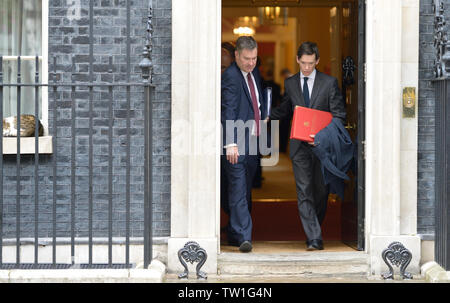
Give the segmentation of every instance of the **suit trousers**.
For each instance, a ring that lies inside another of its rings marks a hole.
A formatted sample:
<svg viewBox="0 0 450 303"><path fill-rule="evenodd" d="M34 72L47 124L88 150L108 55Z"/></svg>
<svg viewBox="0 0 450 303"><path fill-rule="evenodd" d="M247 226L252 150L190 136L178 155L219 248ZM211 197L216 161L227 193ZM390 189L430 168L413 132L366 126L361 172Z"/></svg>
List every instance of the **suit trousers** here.
<svg viewBox="0 0 450 303"><path fill-rule="evenodd" d="M298 207L299 214L301 219L302 225L308 240L322 240L321 225L325 217L329 191L329 185L325 185L321 168L320 160L316 157L307 143L302 143L292 157L293 170L296 184Z"/></svg>
<svg viewBox="0 0 450 303"><path fill-rule="evenodd" d="M228 192L228 203L229 221L227 233L229 243L232 244L238 245L244 241L251 241L252 225L251 214L250 216L252 200L251 195L252 183L258 163L258 156L239 156L238 163L232 164L226 159L226 155L222 155L221 161L224 168L227 180Z"/></svg>
<svg viewBox="0 0 450 303"><path fill-rule="evenodd" d="M221 206L225 213L229 216L230 212L229 210L228 199L228 179L225 170L225 164L226 158L221 157L220 178L220 200Z"/></svg>

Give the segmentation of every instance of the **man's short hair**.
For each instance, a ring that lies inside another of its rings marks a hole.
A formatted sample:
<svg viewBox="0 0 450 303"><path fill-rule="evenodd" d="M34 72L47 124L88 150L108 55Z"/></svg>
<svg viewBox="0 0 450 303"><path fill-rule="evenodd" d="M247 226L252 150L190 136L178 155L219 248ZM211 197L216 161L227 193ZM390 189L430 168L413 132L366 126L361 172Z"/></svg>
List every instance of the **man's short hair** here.
<svg viewBox="0 0 450 303"><path fill-rule="evenodd" d="M301 58L302 55L311 55L315 54L316 60L320 58L318 47L316 43L307 41L309 42L306 42L302 43L298 49L297 56L299 58Z"/></svg>
<svg viewBox="0 0 450 303"><path fill-rule="evenodd" d="M252 50L256 48L257 48L257 44L254 38L250 36L242 36L237 39L235 48L239 53L244 49Z"/></svg>

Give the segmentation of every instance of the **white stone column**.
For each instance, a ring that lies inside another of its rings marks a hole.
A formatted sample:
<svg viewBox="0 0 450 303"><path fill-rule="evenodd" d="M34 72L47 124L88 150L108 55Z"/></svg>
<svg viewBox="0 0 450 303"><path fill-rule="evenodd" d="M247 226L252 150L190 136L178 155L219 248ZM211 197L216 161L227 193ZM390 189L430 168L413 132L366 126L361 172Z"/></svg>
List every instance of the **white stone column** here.
<svg viewBox="0 0 450 303"><path fill-rule="evenodd" d="M417 235L417 119L417 103L415 118L402 118L402 91L405 86L415 87L417 94L418 80L419 5L419 0L368 0L367 4L366 17L367 81L366 86L366 231L366 246L371 258L371 273L377 275L388 270L381 257L381 253L391 242L400 241L413 255L413 259L406 270L412 273L418 273L420 256L420 239Z"/></svg>
<svg viewBox="0 0 450 303"><path fill-rule="evenodd" d="M178 259L178 251L189 241L194 241L207 251L208 259L200 270L210 273L217 273L217 256L219 244L220 174L220 70L221 0L172 0L172 116L171 169L171 236L168 242L168 272L182 273L183 268ZM191 274L195 273L196 262L192 265L188 263Z"/></svg>

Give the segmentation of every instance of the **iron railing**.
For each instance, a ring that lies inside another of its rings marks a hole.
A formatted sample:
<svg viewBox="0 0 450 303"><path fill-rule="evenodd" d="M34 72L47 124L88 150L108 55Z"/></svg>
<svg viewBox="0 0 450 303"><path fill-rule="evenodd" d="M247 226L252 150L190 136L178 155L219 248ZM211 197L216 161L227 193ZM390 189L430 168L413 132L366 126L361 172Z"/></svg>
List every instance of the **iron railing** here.
<svg viewBox="0 0 450 303"><path fill-rule="evenodd" d="M448 135L450 131L450 108L449 104L450 98L450 79L439 79L434 81L434 85L436 93L435 122L436 137L435 148L436 163L435 176L435 194L436 198L435 213L435 261L439 264L446 270L450 270L450 187L448 186L450 181L450 169L449 165L450 159L450 139Z"/></svg>
<svg viewBox="0 0 450 303"><path fill-rule="evenodd" d="M35 117L39 117L39 89L49 89L49 133L52 137L52 156L39 156L38 118L34 139L34 155L28 156L21 154L21 139L19 130L16 139L17 151L15 159L16 172L14 177L16 190L15 201L15 239L4 235L5 215L4 186L11 186L11 179L4 176L5 162L4 157L0 157L0 267L5 269L14 268L107 268L133 267L130 261L130 242L136 239L137 243L143 244L143 259L145 269L150 264L152 257L152 156L152 120L151 97L153 89L151 82L151 63L152 7L148 16L146 45L141 63L143 82L130 81L132 67L130 61L130 0L127 2L126 49L126 61L125 82L115 82L113 75L113 57L109 55L109 82L96 82L93 65L94 59L93 47L94 1L90 1L89 24L89 82L63 82L59 77L57 66L57 57L52 57L53 66L48 83L40 83L39 58L35 58L35 83L21 83L21 57L17 57L17 78L15 82L3 83L3 58L0 53L0 119L4 119L3 106L4 88L17 89L17 113L23 112L21 106L21 87L34 87L35 109ZM131 113L138 110L132 107L132 88L143 96L143 133L139 137L144 140L143 162L131 164L131 148L132 142ZM141 191L133 194L142 194L143 198L139 221L143 223L143 234L138 237L131 233L131 170L137 166L143 175ZM113 188L117 177L115 170L118 165L123 166L123 160L119 160L119 164L114 159L125 159L125 231L118 230L120 237L114 234L114 227L119 220L113 207L116 195ZM21 207L25 201L27 205L34 204L34 214L31 219L34 223L34 234L31 241L34 245L34 263L21 262L21 246L24 242L24 233L21 229L23 215ZM51 235L47 241L52 247L52 263L39 263L40 246L44 240L40 228L45 222L40 222L42 204L51 203L51 226L48 230ZM77 132L80 115L79 107L88 108L88 153L77 154ZM107 199L107 241L93 237L96 232L94 208ZM58 203L61 199L70 201L70 228L63 230L57 225ZM107 171L94 171L97 147L96 138L101 133L102 147L107 146ZM116 125L117 119L114 96L115 92L125 92L126 108L118 111L127 113L119 118L126 120L126 126L118 131ZM82 201L79 184L78 162L87 162L88 172L88 184L87 201ZM108 262L99 264L93 261L94 244L108 244ZM70 238L71 264L57 263L57 245L68 244ZM88 243L88 262L76 264L76 248L81 243ZM99 195L94 193L94 179L100 174L107 176L107 190ZM123 262L113 263L113 244L125 244L125 258ZM15 263L5 263L4 242L16 245ZM33 184L22 181L21 174L24 165L28 165L34 161ZM70 170L70 192L60 193L58 181L62 174L68 178L67 168ZM107 102L107 115L99 120L94 108L95 101ZM46 162L45 169L50 165L52 171L48 179L53 184L42 184L42 162ZM76 208L84 202L88 205L87 218L76 218ZM59 124L70 128L70 134L62 135L58 133ZM50 187L53 195L44 199L41 188ZM87 235L75 226L87 221ZM70 108L70 119L62 119L61 111ZM25 196L21 193L28 187L34 187L34 194ZM70 153L61 153L61 147L70 144ZM77 95L81 92L89 97L82 101ZM75 61L72 57L72 80L75 73ZM3 141L3 126L0 126L0 142ZM17 129L20 129L21 121L17 114ZM115 142L117 131L120 137L119 143ZM65 165L61 165L61 159L68 159ZM0 154L3 154L3 145L0 143ZM125 155L117 145L125 148ZM98 93L102 94L101 100L97 100ZM9 167L14 159L8 158ZM65 94L63 102L60 97ZM64 234L64 238L57 234ZM26 163L20 163L25 159Z"/></svg>
<svg viewBox="0 0 450 303"><path fill-rule="evenodd" d="M434 21L434 45L436 50L434 72L435 104L435 157L436 159L435 180L435 260L446 270L450 270L450 190L449 186L450 178L450 170L449 166L450 156L450 141L448 137L450 130L450 108L449 104L450 98L450 41L448 41L446 21L445 16L446 6L445 1L437 0L433 0L433 7L435 16Z"/></svg>

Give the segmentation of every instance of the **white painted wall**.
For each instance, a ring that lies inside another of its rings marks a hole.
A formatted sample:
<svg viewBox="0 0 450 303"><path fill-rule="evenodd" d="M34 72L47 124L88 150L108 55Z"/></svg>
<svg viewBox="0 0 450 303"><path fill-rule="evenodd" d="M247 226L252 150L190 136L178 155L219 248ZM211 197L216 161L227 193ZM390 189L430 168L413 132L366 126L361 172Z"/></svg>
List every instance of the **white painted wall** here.
<svg viewBox="0 0 450 303"><path fill-rule="evenodd" d="M416 118L402 118L402 89L407 86L418 88L418 52L419 30L419 0L368 0L366 18L367 81L366 86L366 237L366 247L371 256L371 273L378 275L382 271L386 271L387 267L381 259L381 252L392 242L399 241L413 253L413 259L408 269L414 273L418 273L420 257L420 239L417 235L417 124L418 116L416 104Z"/></svg>
<svg viewBox="0 0 450 303"><path fill-rule="evenodd" d="M372 274L378 275L388 269L381 258L381 253L391 242L400 241L413 253L413 259L407 270L413 273L418 273L421 254L420 239L417 235L416 217L417 213L417 104L415 118L402 118L402 91L404 87L418 87L419 0L367 0L366 19L367 80L366 89L366 250L370 255ZM168 243L168 271L182 272L176 253L189 240L197 241L208 253L208 260L203 270L214 273L217 268L217 254L219 250L219 238L220 114L220 60L221 0L172 0L172 46L172 182L171 237Z"/></svg>
<svg viewBox="0 0 450 303"><path fill-rule="evenodd" d="M221 150L220 115L220 63L221 25L221 0L172 0L172 132L171 207L171 237L168 242L168 270L179 272L183 270L177 254L187 241L195 241L207 251L208 258L201 270L211 273L217 273L217 255L219 247L220 209L220 154Z"/></svg>

